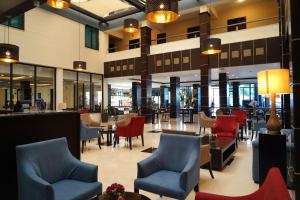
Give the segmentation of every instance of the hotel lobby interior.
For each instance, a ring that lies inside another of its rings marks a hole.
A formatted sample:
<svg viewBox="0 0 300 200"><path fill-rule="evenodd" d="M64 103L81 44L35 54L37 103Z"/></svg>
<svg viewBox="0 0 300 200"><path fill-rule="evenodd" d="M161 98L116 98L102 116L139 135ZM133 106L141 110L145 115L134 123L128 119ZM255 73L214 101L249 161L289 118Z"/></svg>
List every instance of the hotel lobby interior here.
<svg viewBox="0 0 300 200"><path fill-rule="evenodd" d="M217 200L300 200L300 159L296 159L300 149L300 22L300 0L47 0L0 0L0 133L2 137L0 148L4 181L2 193L3 199L34 200L157 200L164 199Z"/></svg>

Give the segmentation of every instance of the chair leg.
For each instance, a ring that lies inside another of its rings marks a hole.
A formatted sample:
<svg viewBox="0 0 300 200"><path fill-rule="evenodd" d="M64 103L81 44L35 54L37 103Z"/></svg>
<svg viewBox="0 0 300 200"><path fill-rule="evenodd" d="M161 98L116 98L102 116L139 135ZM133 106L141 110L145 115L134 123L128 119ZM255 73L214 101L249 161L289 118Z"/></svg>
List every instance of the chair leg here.
<svg viewBox="0 0 300 200"><path fill-rule="evenodd" d="M197 184L194 188L195 193L196 192L199 192L199 184Z"/></svg>
<svg viewBox="0 0 300 200"><path fill-rule="evenodd" d="M119 138L115 136L114 139L114 147L115 147L118 139Z"/></svg>
<svg viewBox="0 0 300 200"><path fill-rule="evenodd" d="M211 176L212 179L214 179L214 176L212 170L212 165L210 161L209 164L209 172Z"/></svg>
<svg viewBox="0 0 300 200"><path fill-rule="evenodd" d="M143 134L141 135L142 141L142 146L144 146L144 138Z"/></svg>
<svg viewBox="0 0 300 200"><path fill-rule="evenodd" d="M130 150L132 150L132 139L133 138L129 137L129 142Z"/></svg>
<svg viewBox="0 0 300 200"><path fill-rule="evenodd" d="M83 139L82 141L82 149L81 150L83 154L84 150L84 145L85 147L84 143L85 143Z"/></svg>
<svg viewBox="0 0 300 200"><path fill-rule="evenodd" d="M137 194L139 193L139 189L134 188L134 193L138 193Z"/></svg>
<svg viewBox="0 0 300 200"><path fill-rule="evenodd" d="M205 127L204 129L204 135L205 133Z"/></svg>
<svg viewBox="0 0 300 200"><path fill-rule="evenodd" d="M101 150L101 137L98 137L98 145Z"/></svg>
<svg viewBox="0 0 300 200"><path fill-rule="evenodd" d="M201 130L202 128L200 126L199 135L201 134Z"/></svg>

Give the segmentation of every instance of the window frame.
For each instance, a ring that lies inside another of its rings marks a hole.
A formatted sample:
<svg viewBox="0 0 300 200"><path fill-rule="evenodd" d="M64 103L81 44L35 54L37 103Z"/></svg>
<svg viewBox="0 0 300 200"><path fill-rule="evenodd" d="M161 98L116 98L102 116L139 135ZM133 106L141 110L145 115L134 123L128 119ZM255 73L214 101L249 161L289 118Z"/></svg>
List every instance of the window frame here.
<svg viewBox="0 0 300 200"><path fill-rule="evenodd" d="M85 47L90 49L99 50L99 29L93 27L88 25L85 25ZM87 42L87 33L88 29L90 32L90 41L91 41L89 45ZM96 41L94 41L94 34L96 34L97 37L95 37ZM94 42L95 42L96 46L97 47L93 47Z"/></svg>
<svg viewBox="0 0 300 200"><path fill-rule="evenodd" d="M200 31L200 26L196 26L192 27L188 27L187 30L187 39L195 38L200 37ZM199 32L195 33L193 33L197 31L199 31ZM197 30L192 30L195 29L198 28Z"/></svg>
<svg viewBox="0 0 300 200"><path fill-rule="evenodd" d="M141 48L140 47L140 40L138 37L137 39L133 39L128 41L129 49ZM136 42L137 40L139 42ZM133 42L134 40L135 42Z"/></svg>
<svg viewBox="0 0 300 200"><path fill-rule="evenodd" d="M164 33L157 33L157 44L162 44L167 42L167 37L166 39L167 35L165 31Z"/></svg>
<svg viewBox="0 0 300 200"><path fill-rule="evenodd" d="M227 32L237 31L240 30L247 29L247 17L245 16L241 17L240 17L229 19L227 21ZM235 25L236 24L240 24L239 25ZM234 25L234 26L232 26L230 25Z"/></svg>
<svg viewBox="0 0 300 200"><path fill-rule="evenodd" d="M14 28L21 30L25 30L25 16L23 12L22 14L20 14L9 19L3 22L2 25L8 26ZM12 25L11 21L14 19L17 18L22 19L21 22L22 20L21 26L16 26Z"/></svg>

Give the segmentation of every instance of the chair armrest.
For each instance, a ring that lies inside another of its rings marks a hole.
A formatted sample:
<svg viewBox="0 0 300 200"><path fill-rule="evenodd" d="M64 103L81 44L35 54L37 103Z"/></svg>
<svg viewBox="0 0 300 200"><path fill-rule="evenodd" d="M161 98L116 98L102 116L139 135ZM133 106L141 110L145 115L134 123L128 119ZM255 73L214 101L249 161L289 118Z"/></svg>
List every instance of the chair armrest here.
<svg viewBox="0 0 300 200"><path fill-rule="evenodd" d="M33 199L41 199L50 200L54 200L54 191L50 183L47 182L41 178L36 175L31 174L29 175L27 174L26 188L22 188L24 189L22 190L30 190L30 198ZM21 196L23 195L21 191L21 194L18 195ZM28 191L26 192L28 195ZM25 196L22 197L26 198ZM20 193L20 190L19 191Z"/></svg>
<svg viewBox="0 0 300 200"><path fill-rule="evenodd" d="M180 178L180 184L181 188L185 190L187 192L191 191L199 181L199 177L200 165L199 158L194 155L191 155L191 157L188 162L187 164L181 173Z"/></svg>
<svg viewBox="0 0 300 200"><path fill-rule="evenodd" d="M73 158L71 163L72 167L68 176L67 177L71 179L77 180L85 182L97 182L98 180L98 166L96 165L85 163L80 161L75 158Z"/></svg>
<svg viewBox="0 0 300 200"><path fill-rule="evenodd" d="M211 159L210 152L210 144L205 144L207 145L201 145L200 150L200 166L201 166L208 163L208 161L209 163Z"/></svg>
<svg viewBox="0 0 300 200"><path fill-rule="evenodd" d="M156 154L155 153L151 156L137 163L137 178L143 178L148 176L155 172L160 170L160 164Z"/></svg>
<svg viewBox="0 0 300 200"><path fill-rule="evenodd" d="M130 128L130 123L126 125L117 125L116 134L116 136L126 136L124 137L128 136L129 138L130 130L129 132Z"/></svg>
<svg viewBox="0 0 300 200"><path fill-rule="evenodd" d="M219 131L220 129L218 125L216 123L213 127L212 125L211 132L214 133L220 132Z"/></svg>

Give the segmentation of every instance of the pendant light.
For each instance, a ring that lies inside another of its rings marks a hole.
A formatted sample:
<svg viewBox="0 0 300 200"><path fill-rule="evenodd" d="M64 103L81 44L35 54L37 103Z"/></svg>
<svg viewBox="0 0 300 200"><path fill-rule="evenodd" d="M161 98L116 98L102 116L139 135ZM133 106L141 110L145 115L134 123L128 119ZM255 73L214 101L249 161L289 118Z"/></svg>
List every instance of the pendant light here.
<svg viewBox="0 0 300 200"><path fill-rule="evenodd" d="M8 29L8 43L1 43L0 44L0 62L13 63L18 62L19 58L19 47L15 45L11 44L9 44L9 25L7 25ZM5 33L4 35L4 42L5 42Z"/></svg>
<svg viewBox="0 0 300 200"><path fill-rule="evenodd" d="M72 3L84 3L89 1L91 0L71 0Z"/></svg>
<svg viewBox="0 0 300 200"><path fill-rule="evenodd" d="M129 33L133 33L137 32L139 27L139 23L138 20L131 18L127 18L129 19L125 19L124 22L124 31Z"/></svg>
<svg viewBox="0 0 300 200"><path fill-rule="evenodd" d="M148 20L155 23L167 23L175 21L178 17L178 0L147 0L146 3L146 16L147 20Z"/></svg>
<svg viewBox="0 0 300 200"><path fill-rule="evenodd" d="M201 48L202 54L207 55L211 55L216 54L221 52L221 39L217 38L207 38L209 39L205 39L203 43L201 44Z"/></svg>
<svg viewBox="0 0 300 200"><path fill-rule="evenodd" d="M79 50L78 52L79 56L79 60L75 61L73 61L73 69L78 71L82 71L86 70L87 63L85 61L81 61L80 58L81 57L80 54L80 12L79 15L79 20L78 24L79 36L79 44L78 46ZM80 4L79 2L79 6L80 8Z"/></svg>
<svg viewBox="0 0 300 200"><path fill-rule="evenodd" d="M70 0L47 0L47 4L52 7L58 9L66 9L70 7Z"/></svg>

